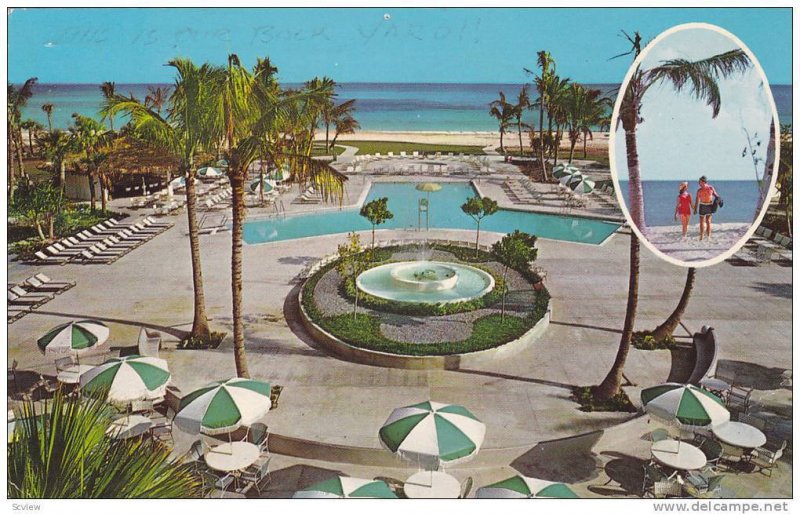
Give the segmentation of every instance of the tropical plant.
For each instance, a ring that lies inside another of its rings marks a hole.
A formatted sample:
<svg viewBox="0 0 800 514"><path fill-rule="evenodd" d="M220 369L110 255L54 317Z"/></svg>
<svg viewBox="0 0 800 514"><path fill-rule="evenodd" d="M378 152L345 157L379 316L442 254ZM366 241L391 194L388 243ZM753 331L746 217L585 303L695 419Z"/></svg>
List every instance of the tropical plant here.
<svg viewBox="0 0 800 514"><path fill-rule="evenodd" d="M29 147L29 155L34 156L33 139L36 138L43 128L41 124L33 120L27 119L20 123L20 127L27 132Z"/></svg>
<svg viewBox="0 0 800 514"><path fill-rule="evenodd" d="M687 269L687 271L684 288L678 304L675 309L666 320L655 329L650 334L657 343L662 342L668 338L671 337L680 322L683 315L688 305L690 297L692 292L695 279L695 268L691 267Z"/></svg>
<svg viewBox="0 0 800 514"><path fill-rule="evenodd" d="M53 239L55 235L54 229L56 217L62 212L65 204L64 196L60 188L54 186L50 181L36 183L30 182L23 182L19 187L14 203L16 209L22 218L35 227L41 240ZM43 226L47 226L47 237L44 232Z"/></svg>
<svg viewBox="0 0 800 514"><path fill-rule="evenodd" d="M326 104L322 112L322 119L325 126L325 144L328 151L332 150L336 141L341 134L353 134L360 126L353 116L355 109L355 99L351 99L336 105ZM334 137L329 141L329 132L331 125L334 127Z"/></svg>
<svg viewBox="0 0 800 514"><path fill-rule="evenodd" d="M288 158L292 166L291 179L303 183L311 181L321 193L324 200L335 198L341 201L346 177L325 163L312 159L310 155L319 107L327 96L327 87L301 91L279 96L264 75L270 73L263 61L258 61L253 73L246 69L235 54L230 54L226 68L220 70L214 95L210 103L213 112L209 126L209 140L221 141L221 152L228 165L228 174L232 189L232 230L231 277L234 357L238 376L249 377L245 350L242 305L242 246L245 211L244 198L244 186L249 166L265 153L274 164ZM266 135L278 133L277 126L291 141L279 143Z"/></svg>
<svg viewBox="0 0 800 514"><path fill-rule="evenodd" d="M175 85L169 100L168 115L164 117L150 107L134 99L117 95L107 100L104 110L111 116L120 113L129 116L134 136L178 159L177 175L184 177L186 186L188 227L194 297L193 321L191 330L187 338L194 341L209 342L212 336L206 311L197 214L196 170L194 160L199 151L214 144L214 139L207 129L214 122L212 102L215 97L214 87L218 82L219 70L207 64L199 66L187 59L176 59L168 63L177 73Z"/></svg>
<svg viewBox="0 0 800 514"><path fill-rule="evenodd" d="M192 471L190 465L174 460L168 448L149 438L112 439L105 433L112 420L112 410L99 399L88 397L68 397L58 391L42 408L36 408L32 402L23 403L18 412L12 441L8 445L7 493L9 498L21 499L166 498L194 498L203 496L204 490L202 483Z"/></svg>
<svg viewBox="0 0 800 514"><path fill-rule="evenodd" d="M547 93L546 84L548 83L550 75L555 72L555 61L549 52L542 50L537 53L537 65L541 71L537 77L532 70L526 68L523 70L530 75L534 75L534 85L539 95L537 100L539 115L539 158L542 168L543 179L547 181L547 172L545 162L544 127L544 115L547 102Z"/></svg>
<svg viewBox="0 0 800 514"><path fill-rule="evenodd" d="M145 106L154 110L158 115L162 115L162 109L169 99L169 87L160 87L148 86L148 92L145 97L144 104Z"/></svg>
<svg viewBox="0 0 800 514"><path fill-rule="evenodd" d="M81 153L83 157L82 161L85 165L90 191L90 209L95 210L95 176L99 181L101 192L101 206L103 213L107 212L107 193L109 182L102 164L107 157L105 150L112 140L112 134L104 128L102 124L95 119L75 113L72 116L74 121L70 131L76 150Z"/></svg>
<svg viewBox="0 0 800 514"><path fill-rule="evenodd" d="M508 289L507 273L509 268L516 269L524 269L528 267L530 263L536 259L538 250L534 248L537 239L535 236L516 230L514 232L505 236L499 241L492 245L492 254L500 263L504 265L501 316L501 320L505 319L506 296Z"/></svg>
<svg viewBox="0 0 800 514"><path fill-rule="evenodd" d="M372 226L372 243L371 245L373 252L375 247L375 230L376 226L384 223L394 217L393 213L388 208L388 197L384 197L380 198L377 198L363 205L360 211L360 215L368 220Z"/></svg>
<svg viewBox="0 0 800 514"><path fill-rule="evenodd" d="M546 85L547 91L546 95L547 99L546 107L548 115L548 135L551 143L553 167L558 163L560 146L563 136L563 129L567 123L567 114L566 101L570 86L570 80L559 76L554 73L549 76Z"/></svg>
<svg viewBox="0 0 800 514"><path fill-rule="evenodd" d="M513 107L513 114L518 132L520 155L521 158L523 155L523 150L522 133L523 127L528 128L528 126L521 120L525 111L529 110L531 106L528 85L523 85L519 93L517 102Z"/></svg>
<svg viewBox="0 0 800 514"><path fill-rule="evenodd" d="M46 115L48 123L48 132L52 131L52 114L54 105L50 103L46 103L41 106L41 109Z"/></svg>
<svg viewBox="0 0 800 514"><path fill-rule="evenodd" d="M46 161L51 163L50 170L62 191L65 189L65 174L67 161L71 153L75 147L75 142L70 133L56 129L39 135L37 139L37 145Z"/></svg>
<svg viewBox="0 0 800 514"><path fill-rule="evenodd" d="M479 250L480 226L482 219L497 212L499 208L497 202L488 197L473 196L466 201L461 207L462 211L473 219L477 224L475 250L477 256Z"/></svg>
<svg viewBox="0 0 800 514"><path fill-rule="evenodd" d="M100 89L104 98L107 100L114 97L116 94L115 82L105 81L100 85ZM103 119L107 119L109 123L109 128L112 132L114 131L113 122L113 116L104 116Z"/></svg>
<svg viewBox="0 0 800 514"><path fill-rule="evenodd" d="M355 281L356 277L363 271L367 264L364 258L364 254L359 235L354 232L348 234L345 243L338 245L338 253L339 259L337 265L337 270L346 282L350 280ZM354 295L354 303L353 318L356 319L359 296L359 289L356 285Z"/></svg>
<svg viewBox="0 0 800 514"><path fill-rule="evenodd" d="M777 186L780 192L779 202L779 206L783 209L786 220L786 227L787 233L791 238L792 234L792 201L793 157L793 148L792 125L782 125L781 129L780 160L777 181Z"/></svg>
<svg viewBox="0 0 800 514"><path fill-rule="evenodd" d="M37 77L26 79L24 84L18 87L9 83L7 90L7 126L8 160L8 176L9 198L13 199L14 192L16 188L17 175L12 164L16 157L17 171L20 177L25 177L22 151L21 122L21 113L22 109L33 95L33 88L37 81Z"/></svg>
<svg viewBox="0 0 800 514"><path fill-rule="evenodd" d="M329 149L332 151L339 136L345 134L354 134L360 127L360 123L355 118L350 115L344 115L333 119L334 127L334 136L331 141Z"/></svg>
<svg viewBox="0 0 800 514"><path fill-rule="evenodd" d="M500 151L505 154L504 141L504 136L514 116L514 105L508 102L503 91L499 91L499 99L490 102L490 115L497 119L499 124L500 144Z"/></svg>

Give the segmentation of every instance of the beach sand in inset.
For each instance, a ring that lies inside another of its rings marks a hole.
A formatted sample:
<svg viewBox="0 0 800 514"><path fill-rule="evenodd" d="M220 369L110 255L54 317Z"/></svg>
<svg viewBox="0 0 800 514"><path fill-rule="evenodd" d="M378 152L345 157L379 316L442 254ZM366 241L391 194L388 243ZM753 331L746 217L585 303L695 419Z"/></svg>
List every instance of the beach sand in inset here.
<svg viewBox="0 0 800 514"><path fill-rule="evenodd" d="M712 224L712 233L711 240L699 241L699 221L689 225L686 240L682 240L680 225L647 227L645 234L648 241L666 255L684 262L696 262L708 260L727 251L742 238L751 225L747 223L730 223Z"/></svg>

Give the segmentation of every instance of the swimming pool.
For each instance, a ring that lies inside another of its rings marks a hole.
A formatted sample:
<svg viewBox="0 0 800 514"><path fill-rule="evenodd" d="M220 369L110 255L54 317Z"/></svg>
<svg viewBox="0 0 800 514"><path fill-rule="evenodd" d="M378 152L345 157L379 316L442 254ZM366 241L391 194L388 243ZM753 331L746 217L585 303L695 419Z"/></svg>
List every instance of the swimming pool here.
<svg viewBox="0 0 800 514"><path fill-rule="evenodd" d="M619 224L605 221L546 214L532 213L501 209L496 213L483 219L481 223L481 231L508 233L516 229L542 238L599 245L619 228ZM249 244L256 244L332 234L371 230L371 224L359 215L359 208L294 215L247 221L244 226L244 241ZM475 223L472 218L462 212L460 206L469 198L477 194L470 183L450 183L444 182L441 190L430 194L429 227L439 229L458 229L475 230ZM427 197L427 193L417 191L414 183L390 183L380 182L372 185L365 202L382 197L389 197L388 207L395 216L377 229L416 229L418 225L418 199ZM425 227L424 212L421 226Z"/></svg>

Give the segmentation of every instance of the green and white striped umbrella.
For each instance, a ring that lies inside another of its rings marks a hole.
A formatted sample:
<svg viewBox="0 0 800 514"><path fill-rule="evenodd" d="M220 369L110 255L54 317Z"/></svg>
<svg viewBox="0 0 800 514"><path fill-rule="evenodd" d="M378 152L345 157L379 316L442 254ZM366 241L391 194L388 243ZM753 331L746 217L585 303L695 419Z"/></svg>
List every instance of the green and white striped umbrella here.
<svg viewBox="0 0 800 514"><path fill-rule="evenodd" d="M508 479L486 486L479 488L476 492L476 498L488 499L492 498L499 499L552 498L579 498L566 484L553 482L518 475Z"/></svg>
<svg viewBox="0 0 800 514"><path fill-rule="evenodd" d="M210 177L216 178L221 177L225 174L221 171L213 167L204 167L197 170L197 175L201 177L207 177L212 178Z"/></svg>
<svg viewBox="0 0 800 514"><path fill-rule="evenodd" d="M84 392L93 393L99 393L107 390L107 402L125 405L137 400L146 400L160 398L164 396L171 377L166 360L162 359L136 355L112 359L82 374L80 378L80 387Z"/></svg>
<svg viewBox="0 0 800 514"><path fill-rule="evenodd" d="M570 164L565 165L563 164L557 164L553 169L553 176L558 179L565 176L571 176L580 175L580 172L578 168Z"/></svg>
<svg viewBox="0 0 800 514"><path fill-rule="evenodd" d="M650 414L668 421L677 420L680 424L698 426L716 425L730 420L730 414L719 398L711 393L705 390L690 384L667 383L641 390L641 399L646 411Z"/></svg>
<svg viewBox="0 0 800 514"><path fill-rule="evenodd" d="M594 189L596 183L586 177L581 175L574 177L572 181L568 182L567 186L577 195L582 195L591 193Z"/></svg>
<svg viewBox="0 0 800 514"><path fill-rule="evenodd" d="M315 484L303 490L294 493L293 498L300 499L331 499L354 498L389 499L397 499L397 497L391 490L385 482L378 480L373 480L339 476Z"/></svg>
<svg viewBox="0 0 800 514"><path fill-rule="evenodd" d="M570 173L564 174L558 178L559 182L562 186L568 187L569 184L574 181L583 177L583 176L580 172L576 170L576 173Z"/></svg>
<svg viewBox="0 0 800 514"><path fill-rule="evenodd" d="M83 320L66 323L55 327L49 331L37 341L37 345L42 352L46 354L80 354L102 344L108 339L109 333L108 327L100 322L89 320Z"/></svg>
<svg viewBox="0 0 800 514"><path fill-rule="evenodd" d="M484 441L486 426L463 406L428 401L394 410L379 431L381 443L392 452L427 469L436 469L441 465L448 465L468 460L478 451Z"/></svg>
<svg viewBox="0 0 800 514"><path fill-rule="evenodd" d="M228 380L214 382L190 393L182 398L174 421L182 430L192 433L202 433L210 435L217 435L231 432L242 426L248 426L262 418L271 408L271 383L256 380L240 378L233 378Z"/></svg>

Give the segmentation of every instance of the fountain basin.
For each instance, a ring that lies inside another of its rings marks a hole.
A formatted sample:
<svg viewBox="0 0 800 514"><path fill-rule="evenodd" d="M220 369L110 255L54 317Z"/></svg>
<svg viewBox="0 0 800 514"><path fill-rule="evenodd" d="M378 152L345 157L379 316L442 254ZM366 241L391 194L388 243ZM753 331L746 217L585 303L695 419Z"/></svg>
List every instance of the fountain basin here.
<svg viewBox="0 0 800 514"><path fill-rule="evenodd" d="M495 284L494 278L489 273L474 267L461 264L432 261L407 261L378 266L365 271L356 278L356 284L359 289L373 296L394 301L416 303L449 303L465 301L480 297L492 290Z"/></svg>

